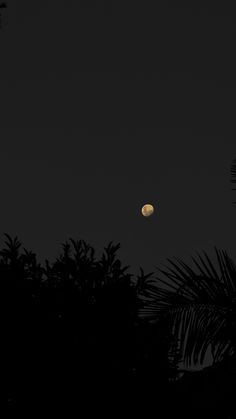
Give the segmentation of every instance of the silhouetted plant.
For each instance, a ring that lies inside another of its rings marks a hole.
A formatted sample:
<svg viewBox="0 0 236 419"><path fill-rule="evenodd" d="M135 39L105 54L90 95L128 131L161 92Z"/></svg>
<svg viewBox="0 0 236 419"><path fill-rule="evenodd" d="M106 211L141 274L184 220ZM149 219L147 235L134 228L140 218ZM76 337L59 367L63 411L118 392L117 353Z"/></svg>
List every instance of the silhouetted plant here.
<svg viewBox="0 0 236 419"><path fill-rule="evenodd" d="M3 234L7 237L7 240L4 242L6 246L1 252L0 250L0 256L2 257L2 261L1 263L8 266L15 266L19 260L19 249L21 246L21 244L18 239L17 236L13 239L7 233Z"/></svg>
<svg viewBox="0 0 236 419"><path fill-rule="evenodd" d="M62 253L51 264L46 258L44 268L37 261L35 253L21 248L21 244L17 237L13 239L6 233L5 247L0 251L0 272L1 278L0 287L5 300L2 309L7 320L5 333L6 347L6 357L11 363L11 367L8 366L5 375L14 382L20 397L24 399L24 392L29 391L32 398L39 396L32 386L23 387L19 384L22 374L30 381L34 381L33 370L39 382L43 381L44 394L52 394L50 389L54 386L53 394L59 394L63 391L76 391L69 384L66 390L59 375L58 365L66 383L72 371L79 376L86 388L88 382L98 382L101 377L107 380L106 391L111 387L107 384L112 380L114 387L122 380L123 391L126 387L123 382L131 379L134 386L137 379L141 390L144 386L143 381L155 376L157 388L168 382L169 372L169 363L166 350L168 341L167 327L151 326L141 322L137 315L140 303L138 296L142 291L151 274L145 274L142 269L136 281L128 271L129 266L123 266L117 255L120 245L111 242L105 247L100 259L96 258L94 249L83 240L71 239L62 244ZM14 356L14 349L21 340L23 346ZM42 377L48 377L47 381Z"/></svg>
<svg viewBox="0 0 236 419"><path fill-rule="evenodd" d="M158 322L164 318L170 322L174 339L174 352L183 355L183 360L187 366L194 364L203 364L207 353L211 347L213 365L218 365L221 360L232 359L232 354L236 354L236 266L226 252L215 249L218 262L218 269L208 255L204 251L205 259L198 254L200 261L192 259L197 268L198 272L179 259L168 260L171 266L166 269L156 268L159 273L154 279L149 278L140 296L143 305L140 311L140 316L152 322ZM236 160L233 160L231 167L231 181L233 185L236 181ZM160 278L160 273L165 276Z"/></svg>
<svg viewBox="0 0 236 419"><path fill-rule="evenodd" d="M200 262L192 258L199 271L197 272L181 260L176 259L177 263L168 259L171 265L166 271L158 267L158 271L164 275L164 279L157 275L155 281L146 286L146 297L143 298L143 307L141 311L141 315L155 321L163 316L167 316L173 327L173 334L176 340L176 350L183 354L183 358L187 365L203 363L207 352L211 346L214 363L219 361L222 357L236 349L235 343L236 311L236 269L235 265L227 253L216 249L216 253L219 266L219 273L205 251L205 260L199 254ZM162 283L166 288L160 286Z"/></svg>
<svg viewBox="0 0 236 419"><path fill-rule="evenodd" d="M144 294L147 288L147 284L148 284L150 280L149 278L152 278L153 272L149 273L145 275L142 267L140 267L140 273L141 274L137 275L137 281L136 283L137 291L140 296Z"/></svg>
<svg viewBox="0 0 236 419"><path fill-rule="evenodd" d="M13 239L6 233L5 247L0 251L0 284L3 301L1 308L7 321L3 337L7 343L5 355L9 362L4 375L14 382L20 397L24 398L24 391L30 391L31 397L39 397L33 386L21 387L20 382L22 374L30 381L35 382L33 371L39 382L43 381L44 392L50 397L69 392L83 392L82 387L87 388L90 382L95 382L99 394L99 381L102 377L107 381L106 392L110 391L110 383L117 387L122 383L123 389L128 388L123 382L132 384L134 394L142 396L140 392L155 391L164 397L164 392L170 391L170 381L177 377L181 355L192 357L192 350L199 350L202 357L207 344L203 338L203 331L214 348L215 362L224 353L224 360L233 347L233 310L224 322L225 308L230 300L234 304L232 297L234 268L232 261L224 254L217 253L222 275L217 276L209 259L208 264L202 260L203 266L199 275L182 263L182 271L175 263L171 272L162 271L166 279L157 278L166 288L157 287L156 278L153 273L146 274L140 267L140 274L134 279L132 274L127 272L129 266L123 266L117 255L120 245L110 242L104 250L100 259L96 259L94 249L83 240L71 239L62 244L62 252L52 264L46 259L44 268L38 263L35 253L21 248L21 244L17 237ZM204 317L208 313L207 305L215 315L204 330L197 318L199 312ZM81 383L74 388L72 384L67 384L67 390L61 380L67 382L72 373L80 378ZM187 345L182 344L189 319L192 327ZM197 336L203 341L193 346L193 335L200 324ZM13 353L19 342L22 342L22 348ZM182 273L184 265L189 275ZM200 309L193 313L199 302ZM194 351L194 361L199 357ZM14 388L9 383L9 387L13 392ZM184 318L184 326L179 325ZM155 388L150 384L155 380ZM223 353L223 337L225 347ZM219 327L218 319L222 320Z"/></svg>

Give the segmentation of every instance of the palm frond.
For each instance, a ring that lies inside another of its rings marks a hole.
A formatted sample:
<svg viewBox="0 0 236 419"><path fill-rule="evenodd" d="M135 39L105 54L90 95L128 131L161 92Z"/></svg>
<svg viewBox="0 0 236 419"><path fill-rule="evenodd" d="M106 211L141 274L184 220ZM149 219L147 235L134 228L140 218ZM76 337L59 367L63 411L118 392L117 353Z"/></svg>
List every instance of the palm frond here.
<svg viewBox="0 0 236 419"><path fill-rule="evenodd" d="M227 253L219 250L215 246L217 267L204 251L202 255L198 254L199 260L192 256L192 260L197 269L194 269L179 259L168 259L170 265L164 268L158 268L159 273L154 280L147 282L145 289L140 297L142 305L139 313L141 317L145 318L152 322L158 321L163 316L168 317L172 325L173 335L175 336L176 346L180 350L184 360L188 365L202 363L211 344L215 359L219 359L223 351L231 341L233 322L235 313L236 289L236 266Z"/></svg>
<svg viewBox="0 0 236 419"><path fill-rule="evenodd" d="M191 305L175 308L171 314L173 317L172 321L175 339L178 339L179 349L187 366L194 364L203 364L207 352L210 346L215 352L215 361L219 359L224 348L230 344L228 333L226 333L228 328L229 320L227 317L227 308L219 308L218 306L210 305L191 304Z"/></svg>

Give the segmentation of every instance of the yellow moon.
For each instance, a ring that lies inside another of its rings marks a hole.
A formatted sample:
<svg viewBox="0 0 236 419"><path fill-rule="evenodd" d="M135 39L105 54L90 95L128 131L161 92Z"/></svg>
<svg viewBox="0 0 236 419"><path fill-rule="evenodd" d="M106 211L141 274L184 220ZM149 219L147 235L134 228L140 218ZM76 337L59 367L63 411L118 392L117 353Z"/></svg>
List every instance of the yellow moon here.
<svg viewBox="0 0 236 419"><path fill-rule="evenodd" d="M142 208L142 214L143 216L148 217L153 214L154 210L154 207L150 204L145 204Z"/></svg>

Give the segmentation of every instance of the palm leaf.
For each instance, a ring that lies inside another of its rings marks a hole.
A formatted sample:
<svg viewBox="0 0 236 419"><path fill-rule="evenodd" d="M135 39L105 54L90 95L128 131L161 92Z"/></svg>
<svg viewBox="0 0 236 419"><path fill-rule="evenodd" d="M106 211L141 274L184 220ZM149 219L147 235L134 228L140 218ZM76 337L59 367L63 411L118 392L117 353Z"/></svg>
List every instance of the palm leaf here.
<svg viewBox="0 0 236 419"><path fill-rule="evenodd" d="M176 347L181 352L184 362L188 365L202 363L211 345L215 359L220 359L223 350L227 347L232 346L232 340L234 324L236 292L236 266L225 251L221 251L215 248L218 267L215 267L213 262L204 251L203 256L198 254L199 260L192 258L193 262L197 269L193 269L181 260L177 259L172 260L168 259L170 265L164 268L158 268L159 274L150 282L146 282L146 288L141 295L142 306L140 310L140 316L152 322L157 321L163 316L168 316L171 323Z"/></svg>

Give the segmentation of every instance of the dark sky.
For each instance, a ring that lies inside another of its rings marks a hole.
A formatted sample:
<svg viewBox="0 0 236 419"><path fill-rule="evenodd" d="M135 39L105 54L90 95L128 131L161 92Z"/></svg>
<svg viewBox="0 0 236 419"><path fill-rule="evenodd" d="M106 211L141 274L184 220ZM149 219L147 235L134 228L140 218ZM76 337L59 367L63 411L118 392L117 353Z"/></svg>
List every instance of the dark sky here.
<svg viewBox="0 0 236 419"><path fill-rule="evenodd" d="M208 8L205 2L166 1L154 6L144 1L47 0L8 0L8 8L4 10L0 35L0 117L1 241L5 232L18 236L26 247L36 251L43 261L45 257L52 259L59 254L60 244L69 237L86 239L99 253L109 241L121 242L121 259L135 270L141 265L149 272L160 262L173 255L188 261L201 248L214 255L214 246L225 249L236 259L235 236L236 214L230 182L230 167L232 159L236 157L235 135L236 85L235 43L236 37L236 19L230 2L214 2L214 8ZM151 218L143 218L139 210L147 201L154 205L155 212Z"/></svg>

